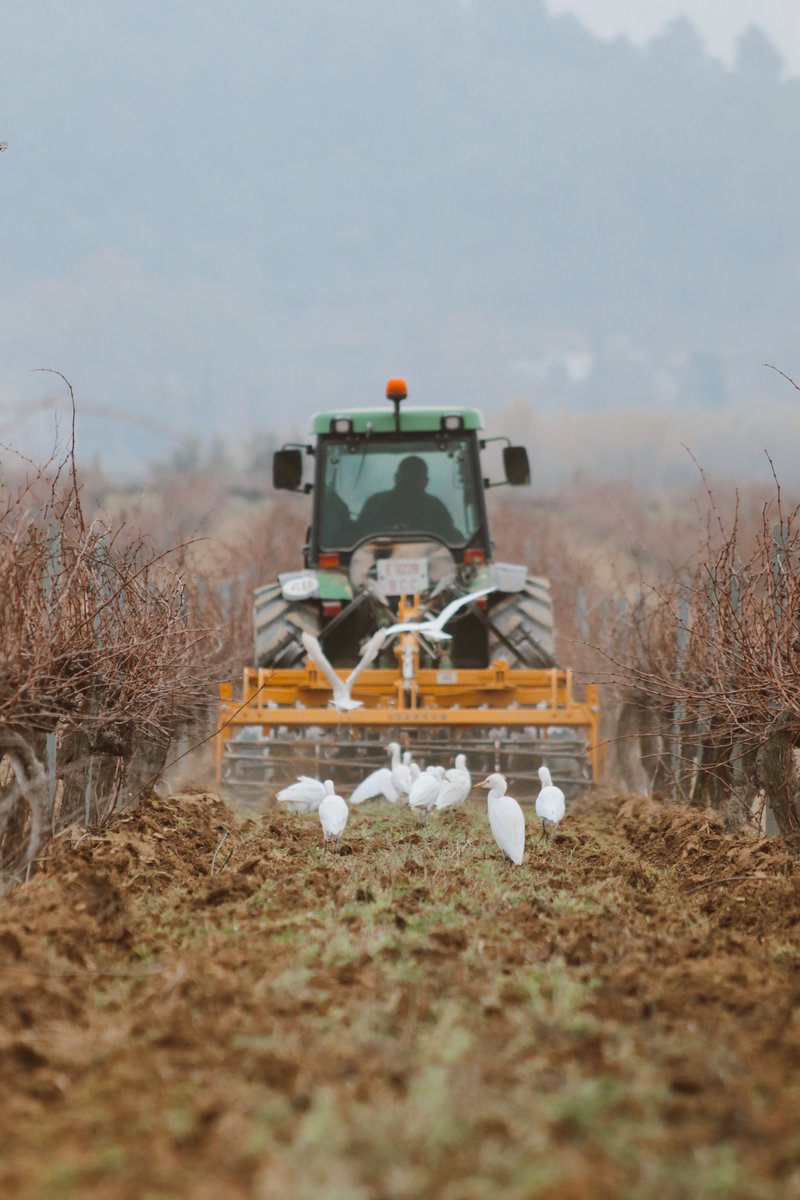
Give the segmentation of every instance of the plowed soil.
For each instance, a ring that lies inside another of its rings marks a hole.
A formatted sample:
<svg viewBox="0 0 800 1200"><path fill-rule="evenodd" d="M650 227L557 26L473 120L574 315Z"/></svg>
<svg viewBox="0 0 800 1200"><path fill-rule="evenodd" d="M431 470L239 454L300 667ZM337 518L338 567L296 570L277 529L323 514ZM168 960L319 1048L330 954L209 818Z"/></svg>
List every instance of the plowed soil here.
<svg viewBox="0 0 800 1200"><path fill-rule="evenodd" d="M61 838L36 877L0 902L0 1196L41 1200L245 1200L452 1200L608 1197L655 1198L800 1197L800 875L778 842L724 833L715 815L608 796L569 814L554 846L539 842L532 817L524 866L503 867L480 803L419 828L408 810L355 810L338 854L323 855L318 820L277 811L242 822L212 795L186 794L147 803L102 834Z"/></svg>

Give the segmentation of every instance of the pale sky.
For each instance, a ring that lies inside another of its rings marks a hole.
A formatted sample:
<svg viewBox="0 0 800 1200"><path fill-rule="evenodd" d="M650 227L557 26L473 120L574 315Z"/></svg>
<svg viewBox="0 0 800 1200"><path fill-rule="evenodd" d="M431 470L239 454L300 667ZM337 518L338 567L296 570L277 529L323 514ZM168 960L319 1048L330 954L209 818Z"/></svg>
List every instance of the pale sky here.
<svg viewBox="0 0 800 1200"><path fill-rule="evenodd" d="M800 243L794 198L800 191L800 87L709 72L675 104L660 79L683 81L681 54L649 84L646 55L606 53L579 31L544 29L539 2L582 23L595 36L647 44L685 6L711 53L730 60L736 37L755 20L800 78L800 0L409 0L399 5L323 0L81 0L5 0L0 55L0 137L10 145L0 162L0 222L7 233L0 262L0 439L40 458L51 452L56 411L65 430L65 388L34 368L56 368L71 380L79 403L82 454L124 465L169 452L181 436L223 436L235 446L264 431L296 440L315 409L379 402L386 377L408 376L413 403L478 404L489 413L532 396L543 413L574 402L577 420L635 403L658 417L682 404L707 417L705 442L676 424L675 454L683 440L714 466L713 450L740 467L767 444L785 454L796 479L800 409L789 384L760 365L770 361L800 379ZM459 18L459 3L481 5L481 42ZM558 445L567 474L579 461L576 437ZM592 456L604 415L584 442ZM517 46L516 38L538 33L542 45ZM398 87L398 54L409 69ZM731 436L716 438L722 413ZM605 76L617 63L623 86Z"/></svg>
<svg viewBox="0 0 800 1200"><path fill-rule="evenodd" d="M800 0L546 0L547 6L553 13L573 13L591 30L602 37L611 38L621 35L640 45L656 35L670 20L679 15L687 16L702 35L712 53L728 62L732 62L737 36L751 24L758 24L774 44L792 74L800 74Z"/></svg>

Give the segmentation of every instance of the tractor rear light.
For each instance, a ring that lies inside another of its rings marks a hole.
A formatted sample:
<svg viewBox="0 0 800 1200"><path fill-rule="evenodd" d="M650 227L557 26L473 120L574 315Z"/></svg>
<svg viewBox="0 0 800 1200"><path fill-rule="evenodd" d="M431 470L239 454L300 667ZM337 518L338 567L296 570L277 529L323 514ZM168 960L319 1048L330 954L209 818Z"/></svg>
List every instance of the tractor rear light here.
<svg viewBox="0 0 800 1200"><path fill-rule="evenodd" d="M342 610L342 603L337 601L326 601L322 605L323 618L330 619L339 615Z"/></svg>
<svg viewBox="0 0 800 1200"><path fill-rule="evenodd" d="M336 417L331 420L330 428L332 433L337 434L347 434L352 433L353 427L353 423L351 419L342 417Z"/></svg>
<svg viewBox="0 0 800 1200"><path fill-rule="evenodd" d="M488 607L488 596L483 596L478 599L475 603L475 607L481 611L485 611Z"/></svg>
<svg viewBox="0 0 800 1200"><path fill-rule="evenodd" d="M486 552L482 549L467 549L464 554L464 561L465 565L479 565L485 563L486 559Z"/></svg>
<svg viewBox="0 0 800 1200"><path fill-rule="evenodd" d="M440 426L443 430L452 431L458 430L463 428L463 419L461 415L455 414L448 414L441 417Z"/></svg>
<svg viewBox="0 0 800 1200"><path fill-rule="evenodd" d="M340 557L339 553L320 553L318 564L321 569L332 569L340 567Z"/></svg>

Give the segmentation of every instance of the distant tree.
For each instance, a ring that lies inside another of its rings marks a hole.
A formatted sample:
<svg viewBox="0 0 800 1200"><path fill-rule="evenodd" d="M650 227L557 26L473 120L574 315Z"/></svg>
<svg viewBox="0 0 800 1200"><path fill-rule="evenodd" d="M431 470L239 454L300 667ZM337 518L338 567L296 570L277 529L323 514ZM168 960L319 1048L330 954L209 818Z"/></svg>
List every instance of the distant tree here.
<svg viewBox="0 0 800 1200"><path fill-rule="evenodd" d="M189 435L183 438L170 457L168 465L173 470L180 473L197 471L200 467L202 447L200 441L197 437Z"/></svg>
<svg viewBox="0 0 800 1200"><path fill-rule="evenodd" d="M706 57L705 44L697 29L687 17L681 16L670 21L665 27L663 32L651 40L649 48L650 56L661 66L672 71L691 69L702 65Z"/></svg>
<svg viewBox="0 0 800 1200"><path fill-rule="evenodd" d="M216 434L208 447L206 465L209 470L221 472L228 472L233 469L233 462L229 447L222 436Z"/></svg>
<svg viewBox="0 0 800 1200"><path fill-rule="evenodd" d="M759 27L751 24L740 37L737 42L736 67L741 74L766 81L777 81L782 73L784 61L777 49Z"/></svg>
<svg viewBox="0 0 800 1200"><path fill-rule="evenodd" d="M245 459L244 468L245 472L252 472L262 475L266 478L271 477L272 459L274 451L278 448L279 440L272 432L256 431L249 437L245 451Z"/></svg>

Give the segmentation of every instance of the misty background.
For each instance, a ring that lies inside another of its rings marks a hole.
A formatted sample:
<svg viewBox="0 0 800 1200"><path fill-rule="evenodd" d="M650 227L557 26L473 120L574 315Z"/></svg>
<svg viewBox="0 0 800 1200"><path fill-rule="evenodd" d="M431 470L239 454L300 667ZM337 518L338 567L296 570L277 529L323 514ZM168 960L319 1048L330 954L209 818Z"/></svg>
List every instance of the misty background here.
<svg viewBox="0 0 800 1200"><path fill-rule="evenodd" d="M309 415L320 408L381 403L388 375L408 377L411 403L480 406L493 429L528 441L537 478L548 483L583 473L665 482L694 472L682 442L712 471L746 479L767 477L766 447L784 478L799 480L800 394L764 362L800 380L799 308L800 82L797 63L755 26L740 36L729 61L715 57L687 18L677 18L644 44L599 38L568 13L554 13L538 0L406 0L402 3L253 0L116 3L12 0L5 6L0 85L0 137L10 144L0 163L0 202L4 232L0 286L0 440L40 456L53 444L55 411L63 434L67 411L63 385L31 368L56 367L74 384L80 413L80 454L132 476L149 460L257 453L276 438L303 436Z"/></svg>

